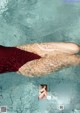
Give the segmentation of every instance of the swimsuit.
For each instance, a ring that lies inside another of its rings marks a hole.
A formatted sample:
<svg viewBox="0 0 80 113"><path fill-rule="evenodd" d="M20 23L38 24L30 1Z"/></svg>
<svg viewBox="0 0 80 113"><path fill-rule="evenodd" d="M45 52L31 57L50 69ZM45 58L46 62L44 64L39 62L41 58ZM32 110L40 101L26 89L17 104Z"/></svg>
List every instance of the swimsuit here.
<svg viewBox="0 0 80 113"><path fill-rule="evenodd" d="M41 57L38 55L31 52L26 51L19 49L15 47L5 47L1 45L0 46L0 73L9 72L13 72L18 71L20 67L24 65L24 64L28 62L36 59L40 59Z"/></svg>

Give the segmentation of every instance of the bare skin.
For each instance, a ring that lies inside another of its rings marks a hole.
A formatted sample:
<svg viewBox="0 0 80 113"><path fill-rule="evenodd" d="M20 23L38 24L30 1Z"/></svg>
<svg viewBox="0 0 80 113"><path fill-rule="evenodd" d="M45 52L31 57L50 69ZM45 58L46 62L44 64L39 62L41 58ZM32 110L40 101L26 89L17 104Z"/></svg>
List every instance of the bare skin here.
<svg viewBox="0 0 80 113"><path fill-rule="evenodd" d="M21 74L25 76L31 76L29 77L38 76L46 75L52 72L54 72L63 68L66 67L78 65L80 65L80 56L75 54L78 53L80 50L79 46L73 43L66 43L58 42L54 43L52 42L50 43L39 43L24 45L20 46L16 46L17 48L27 51L35 53L41 56L41 58L39 59L34 60L26 63L20 68L19 69L17 73Z"/></svg>
<svg viewBox="0 0 80 113"><path fill-rule="evenodd" d="M41 99L46 99L47 97L47 92L45 88L46 88L45 85L44 87L40 89L39 96L38 98Z"/></svg>

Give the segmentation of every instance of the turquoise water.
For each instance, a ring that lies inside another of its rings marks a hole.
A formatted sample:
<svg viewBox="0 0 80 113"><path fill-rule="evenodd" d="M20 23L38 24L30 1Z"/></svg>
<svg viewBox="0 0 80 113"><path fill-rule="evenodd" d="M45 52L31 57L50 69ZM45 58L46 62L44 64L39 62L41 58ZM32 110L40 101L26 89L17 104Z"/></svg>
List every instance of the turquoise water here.
<svg viewBox="0 0 80 113"><path fill-rule="evenodd" d="M59 41L68 42L74 42L78 44L80 44L80 3L73 2L71 3L67 2L64 0L0 0L0 45L13 46L29 43L40 42L52 42L50 41L57 42L55 41L61 42ZM71 67L67 69L64 69L58 72L50 74L49 76L36 78L31 78L22 76L15 73L10 73L0 74L0 106L7 106L7 113L63 113L61 112L68 113L80 113L80 67L76 66L78 67ZM43 83L48 85L49 89L49 93L52 95L56 95L58 99L56 103L55 100L38 101L38 88L39 84L43 84ZM63 111L59 110L57 106L62 104L64 105L64 109Z"/></svg>

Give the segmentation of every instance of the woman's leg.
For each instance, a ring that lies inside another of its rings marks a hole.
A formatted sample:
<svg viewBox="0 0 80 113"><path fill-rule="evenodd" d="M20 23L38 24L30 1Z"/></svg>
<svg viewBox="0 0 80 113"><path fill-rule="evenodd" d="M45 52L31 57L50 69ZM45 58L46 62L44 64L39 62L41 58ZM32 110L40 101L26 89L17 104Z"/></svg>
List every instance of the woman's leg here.
<svg viewBox="0 0 80 113"><path fill-rule="evenodd" d="M52 42L50 43L44 43L38 44L38 47L43 51L45 51L49 53L51 52L51 53L55 51L56 51L59 52L57 51L65 53L74 54L78 53L80 48L79 47L77 44L71 43L55 42L56 43Z"/></svg>
<svg viewBox="0 0 80 113"><path fill-rule="evenodd" d="M65 54L63 53L57 53L59 54L55 54L52 56L43 57L43 58L32 61L29 62L23 65L18 71L18 73L21 73L22 75L29 76L36 76L47 75L49 73L54 72L63 68L75 65L80 65L80 56L76 55Z"/></svg>
<svg viewBox="0 0 80 113"><path fill-rule="evenodd" d="M28 51L41 55L43 58L46 54L50 55L54 55L55 52L59 52L63 53L74 54L78 53L80 49L78 45L73 43L69 43L57 42L52 42L48 43L38 43L23 45L21 46L17 46L17 48L19 48L23 50Z"/></svg>

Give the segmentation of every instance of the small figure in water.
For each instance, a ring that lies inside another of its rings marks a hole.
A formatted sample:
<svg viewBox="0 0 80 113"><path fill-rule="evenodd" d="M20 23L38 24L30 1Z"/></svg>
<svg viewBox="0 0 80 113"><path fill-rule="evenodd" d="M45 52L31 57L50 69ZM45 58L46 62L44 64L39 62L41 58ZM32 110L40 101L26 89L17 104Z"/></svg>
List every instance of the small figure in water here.
<svg viewBox="0 0 80 113"><path fill-rule="evenodd" d="M46 84L41 84L40 86L39 95L38 99L42 100L43 99L47 99L47 89L48 91L47 86Z"/></svg>
<svg viewBox="0 0 80 113"><path fill-rule="evenodd" d="M28 76L38 76L47 75L49 73L54 72L66 67L80 65L80 55L78 55L76 54L80 52L80 46L76 45L78 44L71 43L55 42L51 42L47 43L40 43L28 44L19 46L11 47L0 46L0 73L9 72L16 72L23 75Z"/></svg>

